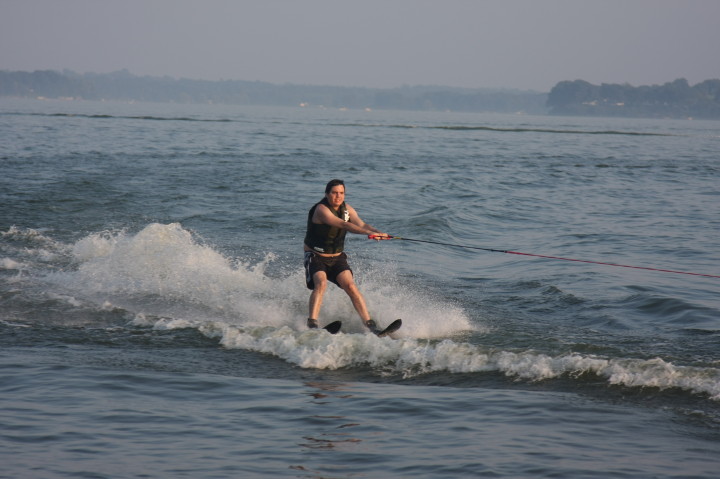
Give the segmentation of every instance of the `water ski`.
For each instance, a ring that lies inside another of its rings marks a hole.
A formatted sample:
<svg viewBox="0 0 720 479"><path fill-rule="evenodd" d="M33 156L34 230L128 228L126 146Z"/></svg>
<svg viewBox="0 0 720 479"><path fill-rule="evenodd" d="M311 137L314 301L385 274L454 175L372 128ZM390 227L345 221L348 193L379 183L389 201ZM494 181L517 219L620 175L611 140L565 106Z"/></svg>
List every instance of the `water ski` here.
<svg viewBox="0 0 720 479"><path fill-rule="evenodd" d="M330 323L323 327L325 330L332 334L336 334L341 329L341 325L342 325L341 321L335 321Z"/></svg>
<svg viewBox="0 0 720 479"><path fill-rule="evenodd" d="M335 321L328 324L322 328L332 334L336 334L340 330L342 325L341 321ZM308 329L318 329L318 321L315 319L308 319L307 324Z"/></svg>
<svg viewBox="0 0 720 479"><path fill-rule="evenodd" d="M384 329L380 330L376 328L373 321L373 327L370 328L371 331L379 337L383 337L396 331L402 326L402 319L397 319Z"/></svg>

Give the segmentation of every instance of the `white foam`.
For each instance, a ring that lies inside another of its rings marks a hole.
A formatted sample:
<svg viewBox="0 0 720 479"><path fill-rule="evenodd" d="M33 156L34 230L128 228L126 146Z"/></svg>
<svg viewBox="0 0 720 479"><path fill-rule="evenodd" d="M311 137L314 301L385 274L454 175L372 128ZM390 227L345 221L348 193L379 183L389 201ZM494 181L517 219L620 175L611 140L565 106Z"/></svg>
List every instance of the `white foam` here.
<svg viewBox="0 0 720 479"><path fill-rule="evenodd" d="M717 368L677 366L658 358L649 360L629 359L608 359L572 354L555 357L530 351L516 352L491 350L465 343L448 340L434 342L410 338L392 339L357 333L331 335L323 331L295 331L289 328L255 328L245 329L221 323L207 324L199 328L204 334L220 339L222 346L271 354L304 368L333 369L364 366L408 377L437 372L464 373L497 372L519 380L540 381L566 376L575 377L588 374L603 378L610 384L631 387L678 388L700 394L706 394L716 400L720 400L720 372Z"/></svg>
<svg viewBox="0 0 720 479"><path fill-rule="evenodd" d="M720 369L678 366L660 359L608 359L578 354L551 356L531 351L502 351L448 339L437 341L430 339L472 329L481 333L483 325L472 324L462 308L403 283L391 269L383 268L383 275L362 273L361 288L377 321L383 326L399 316L405 323L394 339L366 334L347 296L337 288L331 287L326 294L323 309L324 323L337 319L343 320L342 332L336 335L305 329L309 291L305 288L302 269L299 265L290 274L271 277L266 274L275 256L270 254L255 264L230 259L198 241L178 224L151 224L135 235L122 232L94 234L77 242L72 248L78 271L52 275L68 290L88 292L105 308L122 307L135 313L133 324L161 329L193 328L218 341L224 346L271 354L304 368L335 369L349 367L369 367L383 372L407 377L436 372L461 373L497 372L519 380L540 381L566 376L575 377L589 374L604 378L609 384L637 387L678 388L720 399ZM75 302L78 294L69 296Z"/></svg>
<svg viewBox="0 0 720 479"><path fill-rule="evenodd" d="M74 297L69 295L59 294L51 292L48 292L47 295L48 298L64 302L74 307L79 307L83 305L81 301Z"/></svg>
<svg viewBox="0 0 720 479"><path fill-rule="evenodd" d="M65 252L66 248L62 243L58 242L43 234L38 230L30 228L21 228L13 226L4 232L0 232L0 236L11 241L16 241L22 243L22 247L17 250L22 251L22 255L42 261L48 262L56 259Z"/></svg>
<svg viewBox="0 0 720 479"><path fill-rule="evenodd" d="M54 241L48 237L43 235L40 231L30 228L20 228L13 225L5 232L0 233L1 236L12 239L46 243L51 243Z"/></svg>
<svg viewBox="0 0 720 479"><path fill-rule="evenodd" d="M21 270L27 267L23 263L16 261L10 258L0 258L0 269L11 270Z"/></svg>
<svg viewBox="0 0 720 479"><path fill-rule="evenodd" d="M67 287L84 291L136 312L158 316L189 317L199 321L221 320L229 324L279 327L286 326L299 330L305 328L309 292L305 287L300 258L294 271L282 277L269 277L266 272L270 264L278 258L271 253L255 264L227 258L208 246L199 243L190 232L176 224L151 224L133 236L124 231L93 234L77 242L71 247L74 260L79 264L77 271L55 275L56 280L64 282ZM405 320L402 335L413 337L445 336L460 331L474 329L463 309L434 298L426 293L413 291L410 287L399 285L392 272L385 271L382 278L365 277L362 288L374 317L379 324L384 325L399 317ZM346 294L333 286L326 293L322 313L323 322L340 319L349 330L362 331L362 325Z"/></svg>

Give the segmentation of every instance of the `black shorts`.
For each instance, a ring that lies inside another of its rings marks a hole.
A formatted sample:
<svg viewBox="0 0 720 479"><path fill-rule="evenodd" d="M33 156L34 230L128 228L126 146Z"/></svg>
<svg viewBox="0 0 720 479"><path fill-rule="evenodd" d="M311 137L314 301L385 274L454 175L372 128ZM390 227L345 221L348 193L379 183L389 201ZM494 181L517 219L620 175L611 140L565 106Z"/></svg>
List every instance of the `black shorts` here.
<svg viewBox="0 0 720 479"><path fill-rule="evenodd" d="M337 256L331 257L325 257L306 251L304 257L304 264L306 276L306 285L308 289L314 289L314 283L313 278L314 274L320 271L324 271L327 275L327 279L340 287L337 280L339 274L347 270L352 274L352 270L349 265L347 260L347 256L344 252Z"/></svg>

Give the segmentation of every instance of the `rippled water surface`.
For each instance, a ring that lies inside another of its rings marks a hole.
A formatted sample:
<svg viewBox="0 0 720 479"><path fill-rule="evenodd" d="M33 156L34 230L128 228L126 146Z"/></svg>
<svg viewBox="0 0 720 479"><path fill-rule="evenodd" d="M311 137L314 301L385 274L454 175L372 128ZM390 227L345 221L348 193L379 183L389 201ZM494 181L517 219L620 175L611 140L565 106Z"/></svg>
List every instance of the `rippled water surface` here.
<svg viewBox="0 0 720 479"><path fill-rule="evenodd" d="M708 121L601 119L453 113L254 108L222 106L1 100L0 109L0 477L661 477L715 477L720 463L720 322L718 236L720 229L720 123ZM321 198L325 183L336 176L347 181L347 199L366 221L401 239L374 243L356 235L347 241L351 264L374 317L381 325L403 317L403 328L390 339L366 335L345 294L334 287L326 295L320 322L344 321L339 335L304 330L308 293L303 281L301 246L308 207Z"/></svg>

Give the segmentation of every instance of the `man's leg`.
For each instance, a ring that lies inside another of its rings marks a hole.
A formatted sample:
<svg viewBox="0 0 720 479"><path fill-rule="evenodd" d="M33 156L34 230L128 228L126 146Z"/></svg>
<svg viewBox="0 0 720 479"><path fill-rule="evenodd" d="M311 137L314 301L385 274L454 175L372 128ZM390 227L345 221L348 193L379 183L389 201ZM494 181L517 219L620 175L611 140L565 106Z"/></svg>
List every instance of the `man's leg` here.
<svg viewBox="0 0 720 479"><path fill-rule="evenodd" d="M314 274L313 277L314 288L309 299L309 312L308 321L313 320L317 321L322 304L324 294L327 288L327 274L323 271L319 271Z"/></svg>
<svg viewBox="0 0 720 479"><path fill-rule="evenodd" d="M337 281L341 288L347 293L351 300L353 305L363 322L366 323L371 320L363 295L360 292L354 281L353 276L350 270L346 270L337 275Z"/></svg>

